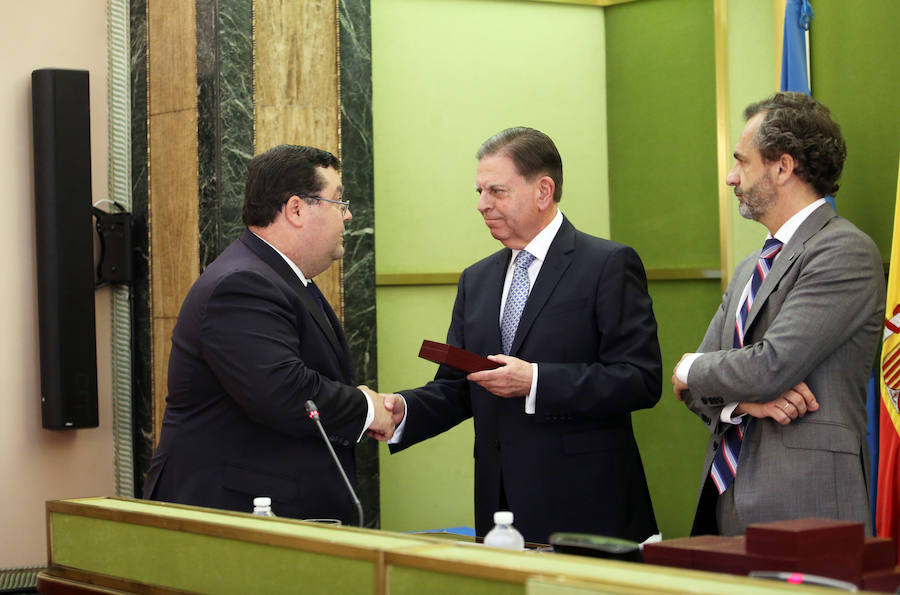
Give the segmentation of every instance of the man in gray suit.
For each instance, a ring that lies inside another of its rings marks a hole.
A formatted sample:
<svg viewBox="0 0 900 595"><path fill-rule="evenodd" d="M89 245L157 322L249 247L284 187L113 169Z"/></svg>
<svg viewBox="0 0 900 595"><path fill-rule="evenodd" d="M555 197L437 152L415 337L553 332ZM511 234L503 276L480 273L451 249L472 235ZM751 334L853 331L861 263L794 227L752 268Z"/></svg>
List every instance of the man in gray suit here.
<svg viewBox="0 0 900 595"><path fill-rule="evenodd" d="M743 534L746 524L807 517L824 517L870 523L868 492L869 461L866 440L866 386L881 334L885 301L884 276L879 252L870 238L836 213L822 197L835 193L847 151L839 129L825 106L803 93L778 93L745 109L747 122L734 151L735 163L725 182L734 188L741 214L764 225L769 233L763 250L750 255L739 264L697 353L683 355L672 378L675 393L707 426L711 433L704 463L700 493L692 534Z"/></svg>

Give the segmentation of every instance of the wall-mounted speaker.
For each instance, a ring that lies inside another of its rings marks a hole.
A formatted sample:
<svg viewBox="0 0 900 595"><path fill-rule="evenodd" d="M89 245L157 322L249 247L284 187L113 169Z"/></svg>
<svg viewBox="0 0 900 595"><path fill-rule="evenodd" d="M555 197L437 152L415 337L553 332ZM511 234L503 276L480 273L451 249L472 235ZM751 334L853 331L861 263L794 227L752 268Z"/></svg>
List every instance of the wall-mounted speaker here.
<svg viewBox="0 0 900 595"><path fill-rule="evenodd" d="M94 298L94 274L90 134L89 72L76 70L42 69L32 72L36 238L42 420L43 428L60 429L98 427L97 373Z"/></svg>

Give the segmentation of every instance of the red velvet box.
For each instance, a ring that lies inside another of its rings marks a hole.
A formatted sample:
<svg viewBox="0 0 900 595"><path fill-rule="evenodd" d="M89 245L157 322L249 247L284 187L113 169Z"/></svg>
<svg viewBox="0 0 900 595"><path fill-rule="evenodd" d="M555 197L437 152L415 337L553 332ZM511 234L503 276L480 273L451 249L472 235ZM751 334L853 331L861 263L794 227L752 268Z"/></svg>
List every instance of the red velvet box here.
<svg viewBox="0 0 900 595"><path fill-rule="evenodd" d="M433 362L450 366L468 373L497 368L503 364L489 360L484 357L451 345L427 340L423 340L419 353L419 357Z"/></svg>
<svg viewBox="0 0 900 595"><path fill-rule="evenodd" d="M888 569L892 569L897 562L897 554L896 545L893 539L889 538L866 537L863 552L863 572L867 573L880 570Z"/></svg>
<svg viewBox="0 0 900 595"><path fill-rule="evenodd" d="M769 557L796 559L819 558L834 556L861 559L865 535L863 523L823 519L810 518L749 525L746 531L747 553Z"/></svg>
<svg viewBox="0 0 900 595"><path fill-rule="evenodd" d="M745 539L742 535L738 537L721 537L719 542L711 543L701 551L694 552L694 569L742 575L746 575L752 570L756 569L751 559L746 555Z"/></svg>
<svg viewBox="0 0 900 595"><path fill-rule="evenodd" d="M706 535L697 537L673 539L651 544L646 544L643 548L643 558L646 563L704 570L712 570L709 553L714 552L737 539L741 541L740 549L743 550L743 536L739 538Z"/></svg>
<svg viewBox="0 0 900 595"><path fill-rule="evenodd" d="M889 569L885 569L865 574L863 577L862 586L864 590L894 593L900 585L900 565Z"/></svg>
<svg viewBox="0 0 900 595"><path fill-rule="evenodd" d="M646 544L643 549L644 559L647 563L742 575L746 575L753 571L772 571L799 572L829 577L850 582L860 586L862 582L862 556L860 550L855 554L848 552L808 555L802 557L778 555L770 553L747 553L747 542L744 537L700 536L699 537L668 540L655 544Z"/></svg>

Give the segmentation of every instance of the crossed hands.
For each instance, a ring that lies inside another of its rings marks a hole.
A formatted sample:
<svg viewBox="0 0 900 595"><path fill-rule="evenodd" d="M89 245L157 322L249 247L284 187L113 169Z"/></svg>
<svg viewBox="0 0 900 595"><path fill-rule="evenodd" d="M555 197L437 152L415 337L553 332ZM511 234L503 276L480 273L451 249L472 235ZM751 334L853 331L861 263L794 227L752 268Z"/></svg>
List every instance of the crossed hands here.
<svg viewBox="0 0 900 595"><path fill-rule="evenodd" d="M405 407L403 399L399 395L388 393L377 393L365 385L359 385L359 389L364 391L372 400L375 412L375 417L365 434L377 440L385 442L393 436L396 426L403 420L405 413Z"/></svg>
<svg viewBox="0 0 900 595"><path fill-rule="evenodd" d="M774 400L764 403L740 402L734 411L735 415L746 413L756 418L762 418L769 417L780 424L785 425L796 419L803 417L806 413L818 410L819 405L813 394L805 382L801 382L792 388L786 391Z"/></svg>

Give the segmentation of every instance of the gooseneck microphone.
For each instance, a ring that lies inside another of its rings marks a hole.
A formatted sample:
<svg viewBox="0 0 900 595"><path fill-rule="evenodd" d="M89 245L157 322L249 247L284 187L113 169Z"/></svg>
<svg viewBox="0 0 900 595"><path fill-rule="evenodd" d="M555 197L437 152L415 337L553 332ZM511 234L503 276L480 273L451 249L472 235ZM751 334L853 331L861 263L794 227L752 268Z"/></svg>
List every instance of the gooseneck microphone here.
<svg viewBox="0 0 900 595"><path fill-rule="evenodd" d="M331 456L345 483L349 492L353 502L357 509L359 521L358 527L364 527L363 516L363 512L360 501L357 496L323 428L317 407L312 400L307 400L305 406L310 418L316 425L319 430Z"/></svg>

